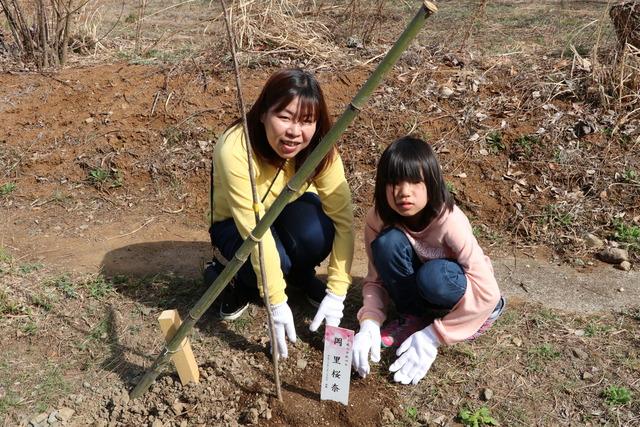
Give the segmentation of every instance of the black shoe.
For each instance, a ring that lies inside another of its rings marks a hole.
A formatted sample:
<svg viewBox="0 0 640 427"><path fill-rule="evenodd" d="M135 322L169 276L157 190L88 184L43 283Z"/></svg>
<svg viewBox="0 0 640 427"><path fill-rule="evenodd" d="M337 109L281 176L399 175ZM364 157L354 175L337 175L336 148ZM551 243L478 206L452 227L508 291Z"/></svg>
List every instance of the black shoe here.
<svg viewBox="0 0 640 427"><path fill-rule="evenodd" d="M249 298L247 294L238 289L233 278L221 293L216 300L216 305L219 305L218 313L218 317L223 320L234 320L241 316L247 310L249 303ZM208 263L204 271L204 284L208 287L213 283L224 269L224 266L214 259L213 261Z"/></svg>
<svg viewBox="0 0 640 427"><path fill-rule="evenodd" d="M219 312L219 318L223 320L234 320L240 317L247 309L249 305L249 296L235 285L236 284L232 280L223 291L219 297L221 302Z"/></svg>
<svg viewBox="0 0 640 427"><path fill-rule="evenodd" d="M208 287L215 281L221 272L225 268L215 260L212 261L207 263L203 273L204 283L205 286Z"/></svg>
<svg viewBox="0 0 640 427"><path fill-rule="evenodd" d="M326 295L326 285L321 280L314 276L304 288L306 293L307 300L313 307L318 308L320 304Z"/></svg>

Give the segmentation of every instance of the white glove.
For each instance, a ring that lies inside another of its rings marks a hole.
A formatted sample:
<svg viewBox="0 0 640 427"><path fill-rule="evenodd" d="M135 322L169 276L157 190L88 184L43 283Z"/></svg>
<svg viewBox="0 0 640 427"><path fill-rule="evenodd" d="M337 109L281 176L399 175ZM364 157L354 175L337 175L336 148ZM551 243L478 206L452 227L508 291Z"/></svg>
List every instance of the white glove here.
<svg viewBox="0 0 640 427"><path fill-rule="evenodd" d="M381 341L380 326L374 320L366 319L361 323L359 332L355 335L353 347L353 355L352 362L354 369L358 372L361 377L365 378L370 371L369 361L369 351L371 354L371 361L376 363L380 361Z"/></svg>
<svg viewBox="0 0 640 427"><path fill-rule="evenodd" d="M293 343L295 343L297 338L294 323L292 312L286 301L285 302L271 307L273 320L275 329L275 333L279 357L283 358L283 359L288 357L288 350L285 338L285 330L287 338Z"/></svg>
<svg viewBox="0 0 640 427"><path fill-rule="evenodd" d="M326 320L326 324L332 326L338 326L343 315L344 303L346 296L339 296L327 291L327 295L323 299L309 328L313 332L317 331L323 320Z"/></svg>
<svg viewBox="0 0 640 427"><path fill-rule="evenodd" d="M430 325L425 328L413 334L402 343L396 353L399 357L389 368L390 372L395 372L394 377L394 381L404 384L416 384L426 375L437 355L437 349L440 344L432 325Z"/></svg>

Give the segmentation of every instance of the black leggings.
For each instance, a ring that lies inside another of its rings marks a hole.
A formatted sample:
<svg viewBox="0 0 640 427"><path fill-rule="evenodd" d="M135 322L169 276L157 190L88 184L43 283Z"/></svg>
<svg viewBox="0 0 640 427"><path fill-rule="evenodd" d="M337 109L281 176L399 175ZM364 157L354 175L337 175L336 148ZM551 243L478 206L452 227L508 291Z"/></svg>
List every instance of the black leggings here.
<svg viewBox="0 0 640 427"><path fill-rule="evenodd" d="M315 194L307 192L284 208L270 229L275 241L280 259L281 268L287 281L302 286L315 276L315 267L323 261L329 254L333 244L335 229L333 222L323 211L319 197ZM211 237L212 244L217 247L226 259L231 259L243 242L234 221L230 219L214 223L209 230ZM256 275L249 259L239 270L236 277L238 285L252 292L257 290Z"/></svg>

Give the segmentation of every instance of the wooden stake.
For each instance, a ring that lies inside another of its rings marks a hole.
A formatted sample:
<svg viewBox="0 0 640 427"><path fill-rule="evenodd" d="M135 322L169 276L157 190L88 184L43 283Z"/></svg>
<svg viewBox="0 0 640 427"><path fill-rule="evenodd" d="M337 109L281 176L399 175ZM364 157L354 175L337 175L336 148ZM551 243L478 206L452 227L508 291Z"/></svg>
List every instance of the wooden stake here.
<svg viewBox="0 0 640 427"><path fill-rule="evenodd" d="M171 358L174 363L182 384L185 385L190 382L199 383L199 370L190 345L188 338L185 338ZM166 310L161 313L158 319L161 329L165 336L165 341L169 342L173 337L182 323L182 321L177 310Z"/></svg>

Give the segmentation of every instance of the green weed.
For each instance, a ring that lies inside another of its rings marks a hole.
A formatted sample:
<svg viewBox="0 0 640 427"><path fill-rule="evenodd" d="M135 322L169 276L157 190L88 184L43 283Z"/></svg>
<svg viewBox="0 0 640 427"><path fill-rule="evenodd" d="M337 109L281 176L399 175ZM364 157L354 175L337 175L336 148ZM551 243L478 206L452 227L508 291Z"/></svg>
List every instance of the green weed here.
<svg viewBox="0 0 640 427"><path fill-rule="evenodd" d="M119 171L111 169L111 170L101 168L100 166L89 171L88 179L90 183L99 189L102 188L115 188L123 186L123 180L121 175Z"/></svg>
<svg viewBox="0 0 640 427"><path fill-rule="evenodd" d="M554 204L545 205L542 217L541 222L552 227L558 227L562 228L571 227L574 223L575 219L571 213L567 212L563 212L560 207Z"/></svg>
<svg viewBox="0 0 640 427"><path fill-rule="evenodd" d="M97 299L100 299L110 294L111 293L115 292L112 283L106 280L101 276L96 276L95 278L87 280L84 285L88 289L91 296Z"/></svg>
<svg viewBox="0 0 640 427"><path fill-rule="evenodd" d="M503 142L501 133L497 131L494 131L487 134L485 139L491 153L496 154L504 150L505 146Z"/></svg>
<svg viewBox="0 0 640 427"><path fill-rule="evenodd" d="M111 188L118 188L123 186L123 179L121 173L118 171L112 174L113 177L111 183Z"/></svg>
<svg viewBox="0 0 640 427"><path fill-rule="evenodd" d="M584 329L585 336L589 337L593 337L599 335L603 335L612 330L611 326L606 326L600 325L593 323L589 323Z"/></svg>
<svg viewBox="0 0 640 427"><path fill-rule="evenodd" d="M48 312L49 310L50 312L53 307L53 302L51 298L49 296L41 294L34 294L30 296L31 303L35 306L43 309Z"/></svg>
<svg viewBox="0 0 640 427"><path fill-rule="evenodd" d="M109 327L109 324L107 320L102 320L99 324L94 327L89 335L89 338L93 340L98 340L105 339L107 335Z"/></svg>
<svg viewBox="0 0 640 427"><path fill-rule="evenodd" d="M531 354L540 358L544 360L551 360L560 357L561 353L555 349L551 344L546 343L542 345L537 347L536 347L530 351L530 355Z"/></svg>
<svg viewBox="0 0 640 427"><path fill-rule="evenodd" d="M7 392L6 396L0 397L0 415L6 414L13 408L19 407L24 399L21 399L12 392Z"/></svg>
<svg viewBox="0 0 640 427"><path fill-rule="evenodd" d="M165 139L167 144L174 145L178 143L183 140L187 139L188 137L187 133L179 128L172 126L168 126L162 134L163 138Z"/></svg>
<svg viewBox="0 0 640 427"><path fill-rule="evenodd" d="M515 144L522 153L524 158L530 158L533 151L533 147L539 144L540 140L539 140L538 136L532 135L523 135L518 138L515 142Z"/></svg>
<svg viewBox="0 0 640 427"><path fill-rule="evenodd" d="M14 183L9 182L4 184L0 186L0 196L7 196L17 189L17 185Z"/></svg>
<svg viewBox="0 0 640 427"><path fill-rule="evenodd" d="M474 427L478 427L490 425L498 425L498 422L491 415L489 410L486 406L482 406L482 407L474 411L467 409L463 409L459 411L458 417L462 424L466 426Z"/></svg>
<svg viewBox="0 0 640 427"><path fill-rule="evenodd" d="M472 228L473 235L478 239L484 239L492 243L498 243L502 241L501 236L496 232L492 230L488 227L484 225L474 226Z"/></svg>
<svg viewBox="0 0 640 427"><path fill-rule="evenodd" d="M11 299L8 294L4 291L0 290L0 315L14 315L29 314L30 312L29 308L25 307L21 304Z"/></svg>
<svg viewBox="0 0 640 427"><path fill-rule="evenodd" d="M54 287L60 291L68 298L77 298L77 293L76 286L71 280L68 275L64 274L64 275L59 276L48 281L46 284Z"/></svg>
<svg viewBox="0 0 640 427"><path fill-rule="evenodd" d="M42 267L43 269L43 265L39 263L29 263L21 265L18 268L19 273L25 275L41 269Z"/></svg>
<svg viewBox="0 0 640 427"><path fill-rule="evenodd" d="M623 386L617 387L619 386L610 385L604 390L603 395L607 404L613 406L617 406L626 404L631 401L632 397L630 390Z"/></svg>
<svg viewBox="0 0 640 427"><path fill-rule="evenodd" d="M416 407L410 406L406 408L406 413L408 418L412 420L416 420L417 419L418 411Z"/></svg>
<svg viewBox="0 0 640 427"><path fill-rule="evenodd" d="M567 159L567 156L566 151L560 148L554 148L553 154L552 158L555 163L562 164L566 163Z"/></svg>
<svg viewBox="0 0 640 427"><path fill-rule="evenodd" d="M448 191L450 193L453 195L457 195L458 191L453 183L447 181L445 184Z"/></svg>
<svg viewBox="0 0 640 427"><path fill-rule="evenodd" d="M527 370L531 372L539 372L543 370L545 366L545 362L556 359L560 357L561 353L555 349L552 345L546 343L542 345L529 350L528 352L529 356L527 364Z"/></svg>
<svg viewBox="0 0 640 427"><path fill-rule="evenodd" d="M94 184L101 184L105 182L109 179L110 174L108 170L100 168L96 168L89 171L89 180Z"/></svg>
<svg viewBox="0 0 640 427"><path fill-rule="evenodd" d="M626 169L623 173L622 178L624 182L631 183L637 182L638 178L638 174L635 170L631 169Z"/></svg>
<svg viewBox="0 0 640 427"><path fill-rule="evenodd" d="M504 326L514 324L518 321L522 318L515 312L511 310L506 310L500 317L500 321L496 324Z"/></svg>
<svg viewBox="0 0 640 427"><path fill-rule="evenodd" d="M12 261L12 257L9 253L4 247L0 247L0 262L9 263Z"/></svg>
<svg viewBox="0 0 640 427"><path fill-rule="evenodd" d="M459 354L470 361L471 362L475 362L478 358L477 354L473 351L471 347L463 343L459 345L454 347L455 348L455 352Z"/></svg>
<svg viewBox="0 0 640 427"><path fill-rule="evenodd" d="M543 308L538 311L538 316L540 320L554 322L559 320L559 316L552 310L547 308Z"/></svg>
<svg viewBox="0 0 640 427"><path fill-rule="evenodd" d="M235 332L241 333L248 329L249 325L250 327L251 319L246 316L242 316L230 322L230 329L234 331Z"/></svg>
<svg viewBox="0 0 640 427"><path fill-rule="evenodd" d="M90 342L102 341L108 338L109 326L109 322L105 319L103 319L95 326L91 329L85 340L78 345L81 350L85 350Z"/></svg>
<svg viewBox="0 0 640 427"><path fill-rule="evenodd" d="M21 327L21 331L25 334L31 336L35 335L37 331L38 328L35 322L29 321L29 322L25 324Z"/></svg>
<svg viewBox="0 0 640 427"><path fill-rule="evenodd" d="M69 386L64 379L61 371L58 366L49 366L43 376L42 382L35 386L35 395L38 400L36 407L38 412L43 412L53 403L68 392Z"/></svg>
<svg viewBox="0 0 640 427"><path fill-rule="evenodd" d="M632 249L640 250L640 227L638 226L625 224L622 220L616 219L613 224L615 228L614 234L614 238L618 241L624 242L629 244Z"/></svg>

